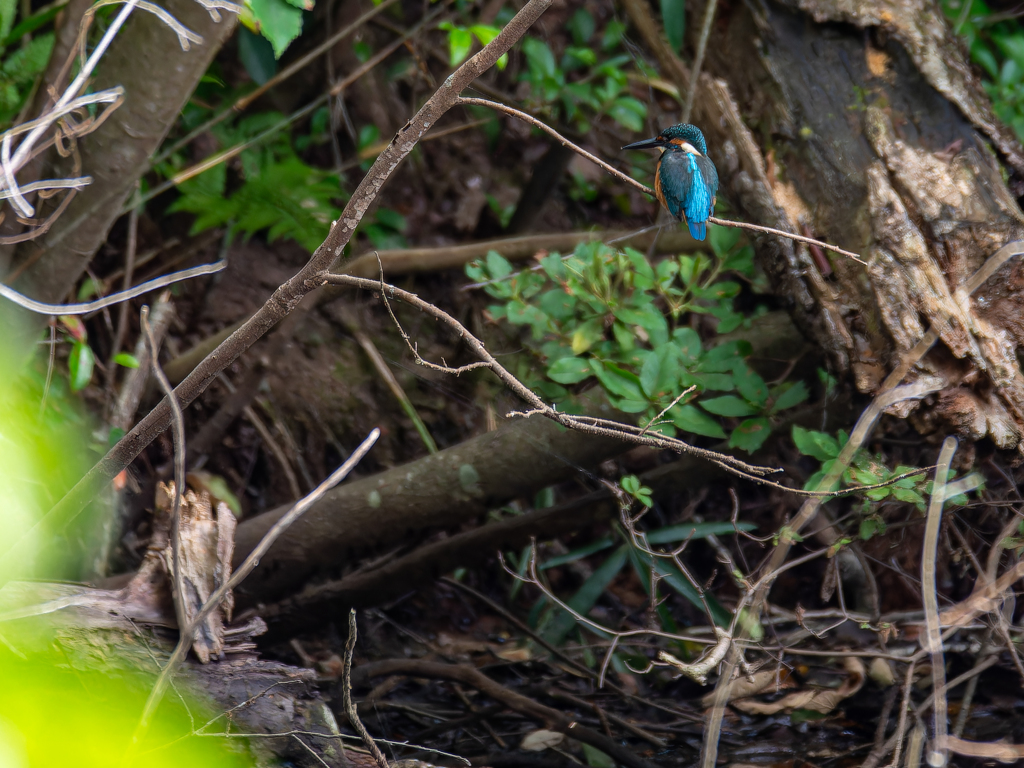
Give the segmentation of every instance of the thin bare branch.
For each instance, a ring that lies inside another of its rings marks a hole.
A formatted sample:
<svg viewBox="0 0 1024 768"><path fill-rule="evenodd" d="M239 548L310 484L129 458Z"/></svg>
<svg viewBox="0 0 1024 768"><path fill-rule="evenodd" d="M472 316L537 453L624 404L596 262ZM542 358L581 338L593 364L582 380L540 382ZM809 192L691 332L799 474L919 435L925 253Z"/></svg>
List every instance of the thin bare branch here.
<svg viewBox="0 0 1024 768"><path fill-rule="evenodd" d="M88 314L149 293L153 291L187 279L217 273L227 266L227 261L221 261L184 270L148 281L128 290L115 293L100 299L89 302L69 304L49 304L31 299L3 284L0 284L0 295L26 309L43 315L79 315Z"/></svg>
<svg viewBox="0 0 1024 768"><path fill-rule="evenodd" d="M387 760L365 727L358 715L357 709L352 699L351 684L351 674L353 657L357 638L357 629L356 610L352 608L349 613L349 633L345 648L342 684L344 707L350 723L360 736L379 768L389 768Z"/></svg>
<svg viewBox="0 0 1024 768"><path fill-rule="evenodd" d="M926 624L926 634L922 647L931 654L934 704L933 711L933 750L928 756L928 763L935 768L946 764L948 756L944 745L948 728L947 717L948 705L945 688L945 668L940 627L936 578L936 555L943 507L946 499L946 486L951 462L957 447L956 437L945 438L940 452L929 506L923 543L921 572L923 601Z"/></svg>

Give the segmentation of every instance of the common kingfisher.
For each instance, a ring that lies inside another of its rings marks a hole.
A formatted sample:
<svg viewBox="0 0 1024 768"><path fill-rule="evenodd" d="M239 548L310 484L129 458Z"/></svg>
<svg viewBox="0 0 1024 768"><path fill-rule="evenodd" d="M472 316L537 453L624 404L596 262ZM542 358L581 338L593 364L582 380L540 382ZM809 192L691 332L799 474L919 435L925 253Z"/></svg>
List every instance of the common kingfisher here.
<svg viewBox="0 0 1024 768"><path fill-rule="evenodd" d="M642 149L661 148L665 150L658 160L655 177L655 192L659 200L672 216L681 221L685 221L692 237L699 241L706 238L706 221L713 213L719 181L714 163L707 156L707 148L703 134L697 127L689 124L676 124L664 130L657 137L625 145L622 149Z"/></svg>

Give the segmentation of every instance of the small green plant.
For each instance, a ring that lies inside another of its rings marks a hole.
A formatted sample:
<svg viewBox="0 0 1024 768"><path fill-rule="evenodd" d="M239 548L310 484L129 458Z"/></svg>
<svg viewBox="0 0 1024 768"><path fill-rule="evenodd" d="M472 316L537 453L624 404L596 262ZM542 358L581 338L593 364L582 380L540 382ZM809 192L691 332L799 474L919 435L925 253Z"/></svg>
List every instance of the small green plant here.
<svg viewBox="0 0 1024 768"><path fill-rule="evenodd" d="M293 239L312 253L323 241L332 223L341 213L334 200L346 199L336 176L309 166L298 157L287 132L282 132L264 145L245 150L240 155L239 174L242 178L242 185L228 195L228 168L222 163L178 185L181 196L167 210L195 213L197 217L192 228L193 233L228 224L247 237L265 229L270 242L280 238ZM279 113L267 112L243 119L235 126L217 126L213 131L224 147L243 142L280 122L282 117ZM172 176L176 169L171 162L159 168L166 176Z"/></svg>
<svg viewBox="0 0 1024 768"><path fill-rule="evenodd" d="M569 258L553 253L541 258L539 268L517 271L495 251L467 267L466 274L500 302L487 308L490 319L528 328L527 345L544 371L528 381L545 399L565 401L573 388L596 379L614 407L625 413L643 414L640 421L652 431L673 437L677 430L720 439L728 437L730 445L750 452L761 446L772 430L772 418L804 401L810 393L801 381L770 386L745 360L752 350L747 342L735 339L708 346L692 325L699 314L715 318L719 334L750 326L751 320L733 307L742 286L726 277L731 274L748 281L755 279L752 253L731 230L711 229L714 260L702 254L677 256L651 264L643 254L630 248L619 251L600 243L582 243Z"/></svg>
<svg viewBox="0 0 1024 768"><path fill-rule="evenodd" d="M244 0L239 18L241 23L254 34L261 35L272 44L274 57L279 59L288 47L301 33L304 21L304 11L311 11L314 6L314 0Z"/></svg>
<svg viewBox="0 0 1024 768"><path fill-rule="evenodd" d="M35 79L46 68L54 43L54 34L49 31L26 40L26 36L52 20L60 7L49 6L22 19L18 26L14 25L17 14L18 4L13 0L0 0L0 124L8 124L15 119L32 89Z"/></svg>
<svg viewBox="0 0 1024 768"><path fill-rule="evenodd" d="M538 38L526 37L521 44L527 65L521 77L531 88L530 106L535 111L545 113L551 118L573 123L580 132L588 132L592 121L605 114L630 131L637 132L643 130L647 114L646 105L629 94L628 67L634 60L626 53L615 53L621 46L624 27L617 21L609 22L600 41L596 35L596 25L593 17L586 9L580 8L571 17L568 26L574 44L567 46L559 62L549 44Z"/></svg>
<svg viewBox="0 0 1024 768"><path fill-rule="evenodd" d="M942 4L948 18L960 24L959 32L963 35L972 60L983 72L982 85L992 100L994 109L999 118L1012 127L1020 139L1024 141L1024 33L1016 17L995 23L989 21L992 12L983 0L943 0Z"/></svg>
<svg viewBox="0 0 1024 768"><path fill-rule="evenodd" d="M453 68L461 64L469 55L472 49L474 37L483 47L491 42L500 32L500 28L490 25L472 25L467 27L448 22L443 22L439 25L440 29L448 32L448 36L450 59L449 64ZM499 57L496 64L499 70L504 70L508 62L508 53Z"/></svg>
<svg viewBox="0 0 1024 768"><path fill-rule="evenodd" d="M824 478L834 467L839 455L849 440L849 435L841 429L835 436L795 425L791 428L793 441L798 451L821 462L821 468L808 479L804 486L805 490L836 490L858 486L882 486L863 491L863 498L860 509L859 537L865 540L885 532L886 524L880 513L881 502L897 502L911 504L923 512L926 508L933 483L926 472L903 477L915 471L914 467L901 465L890 470L881 456L872 454L863 448L856 452L851 463L831 488L818 488ZM948 502L955 505L966 505L968 500L964 494L949 497ZM951 470L947 481L953 480L955 472Z"/></svg>

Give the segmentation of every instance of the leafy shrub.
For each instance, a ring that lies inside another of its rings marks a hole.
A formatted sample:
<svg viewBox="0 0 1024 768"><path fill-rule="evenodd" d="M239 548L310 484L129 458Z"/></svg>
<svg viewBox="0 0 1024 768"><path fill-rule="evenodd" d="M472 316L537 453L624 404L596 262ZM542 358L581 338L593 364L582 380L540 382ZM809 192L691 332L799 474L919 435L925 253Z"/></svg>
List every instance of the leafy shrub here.
<svg viewBox="0 0 1024 768"><path fill-rule="evenodd" d="M700 254L668 258L652 265L642 253L630 248L615 250L601 243L582 243L569 258L553 253L541 258L539 268L517 271L496 251L467 267L466 274L500 302L488 307L489 318L530 330L525 343L543 368L544 378L531 384L548 400L566 400L571 386L594 380L602 387L612 405L624 413L639 414L652 431L672 436L677 430L720 439L728 435L729 445L753 452L770 436L772 417L806 400L809 391L801 381L771 387L746 363L752 347L739 339L708 346L687 321L702 313L717 319L719 334L750 325L751 321L732 306L742 287L734 280L723 279L729 272L751 281L755 275L751 248L739 244L739 234L714 227L711 240L717 259ZM690 387L692 391L672 405ZM659 422L651 423L666 409Z"/></svg>

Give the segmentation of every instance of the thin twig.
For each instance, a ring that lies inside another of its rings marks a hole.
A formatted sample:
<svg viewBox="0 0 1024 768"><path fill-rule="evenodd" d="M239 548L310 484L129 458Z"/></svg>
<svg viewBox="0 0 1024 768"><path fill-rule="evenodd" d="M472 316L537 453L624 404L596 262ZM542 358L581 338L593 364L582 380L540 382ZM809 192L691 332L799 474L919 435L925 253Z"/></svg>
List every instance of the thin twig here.
<svg viewBox="0 0 1024 768"><path fill-rule="evenodd" d="M130 290L132 286L132 281L134 274L138 237L138 223L141 206L135 205L129 215L127 241L125 251L125 264L122 285L122 292ZM121 351L127 329L128 314L131 307L124 302L120 308L115 336L112 346L113 353L116 354Z"/></svg>
<svg viewBox="0 0 1024 768"><path fill-rule="evenodd" d="M681 116L680 122L689 123L700 74L718 0L706 0L706 8L691 70L689 86L687 90L686 99Z"/></svg>
<svg viewBox="0 0 1024 768"><path fill-rule="evenodd" d="M388 762L365 727L358 715L357 709L352 699L351 682L351 674L353 657L357 638L357 623L356 610L352 607L349 614L349 633L345 648L342 684L344 707L350 723L362 739L364 744L377 764L379 768L389 768Z"/></svg>
<svg viewBox="0 0 1024 768"><path fill-rule="evenodd" d="M172 581L175 612L179 628L187 625L186 594L181 558L180 516L182 497L184 492L186 459L185 450L184 421L182 411L171 386L159 364L158 350L149 321L149 306L143 306L140 313L141 328L147 342L152 370L153 374L170 405L172 417L173 458L175 479L170 532L172 555ZM187 636L187 645L191 645L193 635L191 631Z"/></svg>
<svg viewBox="0 0 1024 768"><path fill-rule="evenodd" d="M134 743L138 741L148 724L161 698L172 673L185 656L189 642L195 630L221 603L228 593L236 587L251 573L263 556L283 533L329 490L343 480L363 458L379 437L380 430L375 428L345 462L313 491L298 502L276 522L230 578L218 587L185 627L180 627L180 637L174 651L158 677L150 694L135 734Z"/></svg>
<svg viewBox="0 0 1024 768"><path fill-rule="evenodd" d="M922 563L921 567L922 595L926 626L925 642L921 644L930 653L932 670L934 704L933 711L933 749L928 756L928 763L935 768L946 764L948 755L944 746L948 728L947 717L948 705L945 688L945 667L941 636L936 579L936 562L938 541L943 507L946 500L946 488L950 465L957 446L957 438L950 436L945 439L940 452L929 505L922 549Z"/></svg>
<svg viewBox="0 0 1024 768"><path fill-rule="evenodd" d="M81 315L91 313L137 297L184 280L215 273L224 269L227 265L227 261L221 261L184 270L148 281L126 291L122 291L91 302L67 304L52 304L40 302L29 298L0 282L0 295L26 309L44 315Z"/></svg>

